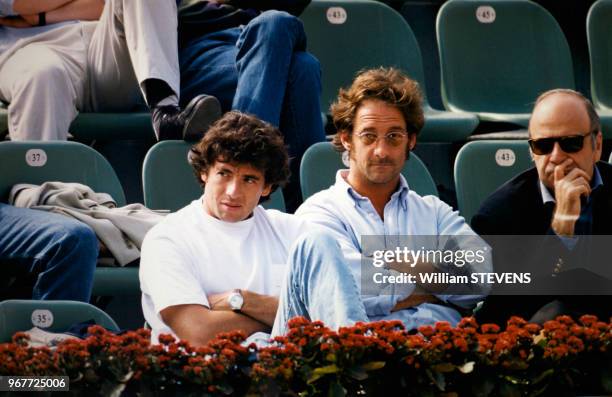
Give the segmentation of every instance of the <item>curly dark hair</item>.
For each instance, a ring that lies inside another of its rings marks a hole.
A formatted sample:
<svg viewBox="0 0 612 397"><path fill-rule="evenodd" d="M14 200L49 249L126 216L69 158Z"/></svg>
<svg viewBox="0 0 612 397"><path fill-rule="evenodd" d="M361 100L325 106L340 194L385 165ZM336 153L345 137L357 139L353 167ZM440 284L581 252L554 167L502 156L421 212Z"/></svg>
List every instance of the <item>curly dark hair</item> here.
<svg viewBox="0 0 612 397"><path fill-rule="evenodd" d="M333 143L336 150L341 152L345 150L340 139L340 133L352 134L354 120L358 109L364 100L381 100L397 108L403 115L409 134L418 134L424 126L424 116L422 106L422 95L418 83L407 76L398 69L391 67L380 67L359 72L351 85L348 89L340 89L338 99L331 107L331 112L334 125L338 133L334 136Z"/></svg>
<svg viewBox="0 0 612 397"><path fill-rule="evenodd" d="M290 174L288 162L288 156L281 132L275 127L253 116L236 111L230 111L212 125L200 142L192 147L189 154L189 160L198 181L203 185L201 175L207 173L210 168L218 161L235 164L247 164L261 171L264 175L265 183L272 185L271 193L286 184ZM268 197L262 197L263 201Z"/></svg>

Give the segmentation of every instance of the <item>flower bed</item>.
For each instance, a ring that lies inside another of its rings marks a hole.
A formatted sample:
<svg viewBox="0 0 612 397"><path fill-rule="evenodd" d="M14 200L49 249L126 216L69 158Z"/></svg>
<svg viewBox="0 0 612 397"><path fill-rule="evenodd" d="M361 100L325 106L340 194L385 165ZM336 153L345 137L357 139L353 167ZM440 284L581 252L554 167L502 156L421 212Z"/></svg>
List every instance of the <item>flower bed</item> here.
<svg viewBox="0 0 612 397"><path fill-rule="evenodd" d="M417 396L454 395L505 396L533 395L612 394L612 323L600 322L593 316L584 316L577 322L564 315L540 327L513 316L503 331L495 324L478 325L473 318L464 318L455 329L443 322L407 333L399 322L362 323L333 332L320 323L298 318L291 320L288 335L275 339L273 346L260 349L241 346L245 336L239 332L221 334L205 347L194 348L167 335L160 337L160 345L149 345L149 331L141 329L116 336L98 326L92 326L88 339L64 341L55 349L27 347L27 336L18 332L11 343L0 345L0 375L66 375L70 377L70 389L73 394L102 395L213 395L381 395L383 391Z"/></svg>

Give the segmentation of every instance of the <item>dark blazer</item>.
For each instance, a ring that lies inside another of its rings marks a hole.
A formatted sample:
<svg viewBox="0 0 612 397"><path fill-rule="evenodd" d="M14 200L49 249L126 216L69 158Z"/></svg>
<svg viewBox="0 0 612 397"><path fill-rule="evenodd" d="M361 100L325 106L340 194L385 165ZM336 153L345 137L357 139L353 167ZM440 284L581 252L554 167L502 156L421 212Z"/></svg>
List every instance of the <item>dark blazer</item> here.
<svg viewBox="0 0 612 397"><path fill-rule="evenodd" d="M553 205L544 205L539 187L537 169L531 168L506 183L499 188L486 199L472 220L471 225L476 232L483 235L541 235L549 232L552 218ZM593 234L600 235L612 235L612 165L598 161L597 166L604 185L593 194Z"/></svg>
<svg viewBox="0 0 612 397"><path fill-rule="evenodd" d="M568 250L554 234L550 227L554 207L552 203L544 204L539 186L537 169L531 168L504 184L486 199L472 221L473 230L488 239L494 250L494 265L497 271L509 271L510 267L518 271L531 271L537 274L537 282L532 283L533 288L556 286L562 290L567 291L566 287L573 285L583 288L592 285L600 291L610 291L610 282L606 278L602 279L585 269L572 270L564 273L564 267L569 262L580 262L579 253L588 250ZM607 319L612 313L612 295L545 295L511 296L497 295L493 293L487 300L482 310L477 316L481 322L490 322L503 323L512 315L519 315L528 320L544 305L554 301L554 309L550 310L549 318L562 313L577 316L588 313ZM597 166L602 179L603 185L592 193L593 212L592 235L612 235L612 165L598 161ZM515 237L521 244L512 244L504 243L502 248L498 239L485 237L488 235L511 235L515 236L532 235L542 236L542 239ZM612 266L612 255L599 254L598 258L605 257L607 262L600 265ZM542 319L541 312L536 320Z"/></svg>

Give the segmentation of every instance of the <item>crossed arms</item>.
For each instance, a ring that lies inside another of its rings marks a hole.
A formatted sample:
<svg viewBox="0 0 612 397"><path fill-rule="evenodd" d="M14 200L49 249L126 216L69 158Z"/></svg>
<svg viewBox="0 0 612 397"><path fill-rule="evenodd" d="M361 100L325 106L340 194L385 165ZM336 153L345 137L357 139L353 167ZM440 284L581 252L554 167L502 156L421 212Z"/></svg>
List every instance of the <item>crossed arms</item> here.
<svg viewBox="0 0 612 397"><path fill-rule="evenodd" d="M174 332L181 339L189 340L192 345L197 346L204 345L218 333L236 330L242 330L248 335L261 331L269 333L274 321L278 305L278 297L260 294L242 289L244 303L240 312L234 312L228 304L227 297L231 292L209 295L208 298L211 308L196 304L174 305L160 311L161 318Z"/></svg>
<svg viewBox="0 0 612 397"><path fill-rule="evenodd" d="M69 20L97 20L100 18L105 2L104 0L14 0L13 6L13 10L16 15L8 16L0 16L0 25L18 28L36 26L39 24L39 13L45 13L46 24L51 24Z"/></svg>

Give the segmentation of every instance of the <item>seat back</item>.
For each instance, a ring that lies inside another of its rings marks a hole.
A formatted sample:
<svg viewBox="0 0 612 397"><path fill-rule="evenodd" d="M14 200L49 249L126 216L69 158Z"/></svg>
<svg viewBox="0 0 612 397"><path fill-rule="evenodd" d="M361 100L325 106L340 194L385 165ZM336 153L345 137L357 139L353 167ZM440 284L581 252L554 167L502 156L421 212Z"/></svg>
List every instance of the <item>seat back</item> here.
<svg viewBox="0 0 612 397"><path fill-rule="evenodd" d="M12 186L19 183L41 184L48 181L75 182L87 185L97 192L102 192L110 194L119 206L125 205L126 201L123 189L117 176L109 162L99 153L92 148L81 143L64 141L37 142L30 141L26 142L0 142L0 202L6 202Z"/></svg>
<svg viewBox="0 0 612 397"><path fill-rule="evenodd" d="M300 176L302 193L304 200L316 193L329 187L335 183L336 174L338 169L347 169L349 164L344 162L343 158L346 154L346 152L342 155L335 150L330 142L321 142L313 145L305 152L300 168ZM432 177L424 164L415 153L411 153L409 159L402 170L402 173L406 179L411 189L421 195L433 195L438 196L438 192Z"/></svg>
<svg viewBox="0 0 612 397"><path fill-rule="evenodd" d="M322 74L322 86L321 109L323 113L328 113L330 104L337 98L339 88L349 86L358 71L379 66L394 66L401 69L420 84L425 93L421 53L413 31L401 15L387 5L380 2L367 0L318 0L310 3L301 16L308 38L308 50L317 57L321 64Z"/></svg>
<svg viewBox="0 0 612 397"><path fill-rule="evenodd" d="M445 3L439 11L436 25L441 67L441 94L445 106L448 110L481 113L530 113L533 102L544 91L555 88L574 88L572 59L567 41L558 23L548 11L534 2L527 0L452 0Z"/></svg>
<svg viewBox="0 0 612 397"><path fill-rule="evenodd" d="M182 141L164 141L156 144L148 151L143 164L143 185L145 206L154 209L166 209L172 211L176 211L202 195L202 188L197 181L192 168L188 161L188 153L192 144ZM281 190L279 189L272 194L271 199L262 204L267 208L272 208L285 211L285 205Z"/></svg>
<svg viewBox="0 0 612 397"><path fill-rule="evenodd" d="M138 140L153 141L155 138L151 122L151 116L149 111L143 112L109 113L81 113L72 121L69 131L74 137L77 140L86 142L95 140L104 141L130 140ZM8 110L0 104L0 138L4 132L8 130Z"/></svg>
<svg viewBox="0 0 612 397"><path fill-rule="evenodd" d="M531 167L532 163L527 142L523 140L511 140L501 141L477 141L469 142L460 149L455 160L454 173L456 191L459 210L462 216L469 222L476 213L484 200L499 187L515 176Z"/></svg>
<svg viewBox="0 0 612 397"><path fill-rule="evenodd" d="M612 0L599 0L592 5L587 16L587 31L590 59L591 85L591 95L594 105L598 108L606 108L612 111L612 86L610 83L610 76L612 76L612 42L610 39L612 36Z"/></svg>
<svg viewBox="0 0 612 397"><path fill-rule="evenodd" d="M74 301L48 301L26 300L7 300L0 303L0 343L10 342L14 333L28 330L35 326L49 332L65 332L72 324L93 320L97 324L114 331L119 331L118 326L110 316L98 308L87 303Z"/></svg>

